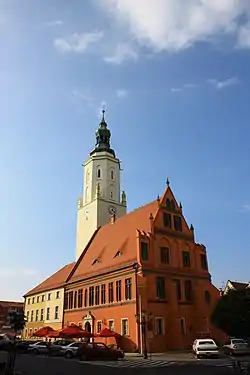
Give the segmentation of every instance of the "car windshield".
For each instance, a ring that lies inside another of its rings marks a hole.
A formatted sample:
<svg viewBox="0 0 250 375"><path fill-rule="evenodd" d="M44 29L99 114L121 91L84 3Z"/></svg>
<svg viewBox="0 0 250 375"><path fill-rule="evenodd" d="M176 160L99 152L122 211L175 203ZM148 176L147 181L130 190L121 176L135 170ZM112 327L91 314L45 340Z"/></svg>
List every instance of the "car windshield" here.
<svg viewBox="0 0 250 375"><path fill-rule="evenodd" d="M199 343L197 344L202 345L209 345L207 344L211 345L215 345L215 343L211 340L207 340L205 341L199 341Z"/></svg>
<svg viewBox="0 0 250 375"><path fill-rule="evenodd" d="M231 341L233 342L231 343L236 344L245 344L245 341L241 339L235 339Z"/></svg>

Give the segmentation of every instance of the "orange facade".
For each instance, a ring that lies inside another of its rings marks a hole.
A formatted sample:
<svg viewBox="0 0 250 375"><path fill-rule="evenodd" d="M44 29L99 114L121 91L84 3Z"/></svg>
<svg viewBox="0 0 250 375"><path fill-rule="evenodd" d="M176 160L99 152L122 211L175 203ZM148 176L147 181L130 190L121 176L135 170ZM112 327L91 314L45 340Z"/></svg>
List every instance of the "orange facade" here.
<svg viewBox="0 0 250 375"><path fill-rule="evenodd" d="M146 345L149 351L156 352L163 352L169 349L182 349L190 347L194 339L201 335L209 335L220 341L224 336L209 324L209 318L215 303L220 296L219 291L213 286L209 272L205 246L195 243L193 227L188 226L182 212L182 208L176 201L170 187L168 185L162 197L116 220L115 217L107 224L97 230L71 272L66 282L65 293L64 326L74 322L95 333L106 327L110 328L122 335L117 344L124 349L130 351L141 350ZM108 339L108 343L112 343L112 339Z"/></svg>

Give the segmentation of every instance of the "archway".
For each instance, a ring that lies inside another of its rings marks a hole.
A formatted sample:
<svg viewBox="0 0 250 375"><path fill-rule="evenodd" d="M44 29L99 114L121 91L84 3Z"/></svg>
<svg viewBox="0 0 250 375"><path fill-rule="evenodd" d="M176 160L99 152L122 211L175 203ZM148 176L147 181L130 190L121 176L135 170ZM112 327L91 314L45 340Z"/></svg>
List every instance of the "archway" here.
<svg viewBox="0 0 250 375"><path fill-rule="evenodd" d="M85 331L91 333L91 324L87 321L85 324Z"/></svg>

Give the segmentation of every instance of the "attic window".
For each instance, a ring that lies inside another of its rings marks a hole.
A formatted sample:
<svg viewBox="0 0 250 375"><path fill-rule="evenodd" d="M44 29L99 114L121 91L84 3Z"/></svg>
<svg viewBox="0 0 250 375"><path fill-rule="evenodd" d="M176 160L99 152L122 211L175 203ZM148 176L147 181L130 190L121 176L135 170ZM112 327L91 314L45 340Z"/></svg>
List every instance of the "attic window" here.
<svg viewBox="0 0 250 375"><path fill-rule="evenodd" d="M92 264L92 265L96 264L100 262L98 259L95 259Z"/></svg>
<svg viewBox="0 0 250 375"><path fill-rule="evenodd" d="M170 209L171 207L170 200L168 197L166 200L166 205L167 209Z"/></svg>
<svg viewBox="0 0 250 375"><path fill-rule="evenodd" d="M182 220L180 216L174 215L174 229L177 231L182 232Z"/></svg>
<svg viewBox="0 0 250 375"><path fill-rule="evenodd" d="M117 257L121 256L122 254L122 252L120 250L118 251L117 252L114 257L114 258Z"/></svg>
<svg viewBox="0 0 250 375"><path fill-rule="evenodd" d="M175 210L175 204L173 198L170 203L170 206L171 210Z"/></svg>

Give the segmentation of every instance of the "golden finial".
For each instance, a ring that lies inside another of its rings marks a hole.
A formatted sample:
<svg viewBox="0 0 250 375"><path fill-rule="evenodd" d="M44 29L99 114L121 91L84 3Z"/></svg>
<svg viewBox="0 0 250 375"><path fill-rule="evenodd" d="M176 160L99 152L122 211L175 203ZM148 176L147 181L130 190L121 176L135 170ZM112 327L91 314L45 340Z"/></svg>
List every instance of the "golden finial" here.
<svg viewBox="0 0 250 375"><path fill-rule="evenodd" d="M78 202L78 209L82 208L83 202L83 201L82 197L79 197Z"/></svg>

